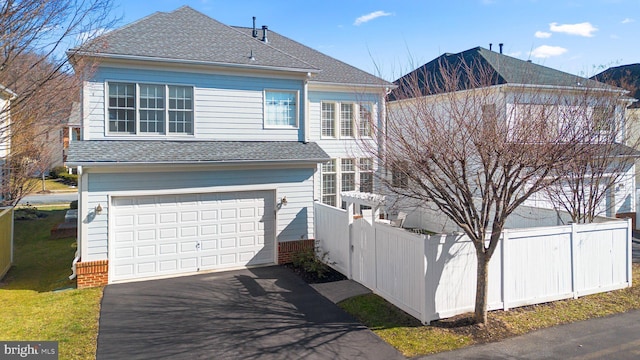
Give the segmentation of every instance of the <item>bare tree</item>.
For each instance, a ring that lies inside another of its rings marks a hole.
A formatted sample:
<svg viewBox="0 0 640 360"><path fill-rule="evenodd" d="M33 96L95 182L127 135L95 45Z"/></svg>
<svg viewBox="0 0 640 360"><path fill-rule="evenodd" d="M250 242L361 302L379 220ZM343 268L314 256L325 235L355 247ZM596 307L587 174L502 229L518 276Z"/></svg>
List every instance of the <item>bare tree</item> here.
<svg viewBox="0 0 640 360"><path fill-rule="evenodd" d="M391 94L392 102L388 103L388 120L385 129L378 129L386 144L384 151L369 149L392 174L382 179L388 190L402 198L416 200L436 207L462 229L474 244L477 258L477 281L474 319L478 323L487 323L488 276L489 262L496 249L508 216L534 194L558 182L564 175L564 170L571 159L589 149L594 140L593 126L581 114L591 107L590 96L603 89L591 89L586 86L565 88L505 84L491 67L479 62L468 63L463 60L456 62L438 64L437 71L415 72L402 78L398 88ZM535 74L522 74L524 78Z"/></svg>
<svg viewBox="0 0 640 360"><path fill-rule="evenodd" d="M10 121L0 125L0 142L11 142L10 159L6 160L10 168L4 171L10 175L10 181L3 181L5 187L2 192L10 195L5 198L5 203L16 204L29 188L15 181L27 181L20 174L34 158L32 143L23 143L13 138L27 132L34 138L60 127L67 117L72 102L78 99L85 69L90 73L92 66L76 66L73 74L69 61L75 52L83 51L82 45L112 26L115 20L109 16L113 0L7 0L0 5L0 43L2 51L0 55L0 84L16 93L17 97L12 100L9 108L0 109L0 116L10 112ZM72 48L69 54L65 54L65 50ZM16 189L6 189L7 185ZM39 151L47 152L44 147ZM19 188L24 190L14 191Z"/></svg>

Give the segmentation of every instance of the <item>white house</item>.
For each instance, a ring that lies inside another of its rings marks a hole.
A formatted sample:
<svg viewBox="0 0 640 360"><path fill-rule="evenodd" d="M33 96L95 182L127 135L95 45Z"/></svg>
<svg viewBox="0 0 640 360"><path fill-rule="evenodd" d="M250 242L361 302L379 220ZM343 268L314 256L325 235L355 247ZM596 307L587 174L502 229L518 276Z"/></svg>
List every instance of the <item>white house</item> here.
<svg viewBox="0 0 640 360"><path fill-rule="evenodd" d="M84 84L81 106L82 140L70 142L66 164L77 167L79 178L78 236L79 261L77 268L78 287L272 264L285 261L294 249L312 245L314 199L339 205L341 189L365 189L372 186L374 164L356 145L358 139L371 137L371 131L384 120L386 91L393 85L263 27L239 27L230 27L190 8L184 7L168 13L159 12L106 34L80 48L69 50L71 59L82 57L99 61L93 78Z"/></svg>
<svg viewBox="0 0 640 360"><path fill-rule="evenodd" d="M633 100L627 96L625 90L508 56L479 46L456 54L447 53L423 65L395 81L399 87L391 93L387 106L390 118L407 116L405 110L408 106L419 107L427 103L444 104L455 98L473 101L478 99L465 98L467 92L481 88L483 100L473 104L476 116L483 121L485 117L501 122L510 131L517 131L521 122L539 118L558 127L572 122L565 121L570 117L599 123L605 131L619 130L613 150L618 151L610 156L636 156L637 152L625 146L625 109ZM623 172L615 186L609 190L605 200L602 204L602 215L635 218L636 207L635 194L635 166L630 162L623 170L615 169ZM545 194L536 194L523 205L551 209L555 206ZM457 74L448 85L457 86L455 91L446 91L447 85L440 74L449 71ZM487 78L481 83L469 79L468 70ZM537 143L536 136L544 134L529 133L529 142ZM560 131L550 127L545 131Z"/></svg>
<svg viewBox="0 0 640 360"><path fill-rule="evenodd" d="M4 201L4 196L6 189L7 182L9 178L9 170L6 165L6 161L9 155L11 146L10 111L10 102L16 95L13 91L1 85L0 86L0 202Z"/></svg>

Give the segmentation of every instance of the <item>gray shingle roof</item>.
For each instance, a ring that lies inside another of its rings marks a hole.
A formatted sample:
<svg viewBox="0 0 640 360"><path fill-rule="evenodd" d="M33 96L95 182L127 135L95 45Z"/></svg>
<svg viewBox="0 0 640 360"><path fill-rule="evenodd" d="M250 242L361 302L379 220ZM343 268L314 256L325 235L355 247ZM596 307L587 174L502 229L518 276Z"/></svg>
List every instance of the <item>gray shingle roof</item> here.
<svg viewBox="0 0 640 360"><path fill-rule="evenodd" d="M125 26L102 35L87 45L82 52L97 53L102 56L125 56L208 63L280 68L309 72L313 72L319 70L312 65L276 49L233 28L219 22L187 6L168 13L158 12ZM251 59L252 50L255 60Z"/></svg>
<svg viewBox="0 0 640 360"><path fill-rule="evenodd" d="M284 52L313 65L322 71L312 77L312 81L336 83L390 86L392 84L382 79L350 65L331 57L275 32L270 30L268 34L268 41L270 45ZM245 27L233 27L250 36L253 29Z"/></svg>
<svg viewBox="0 0 640 360"><path fill-rule="evenodd" d="M81 48L81 53L94 54L105 57L135 57L149 59L256 67L283 69L314 73L312 81L343 84L373 85L390 86L389 82L321 53L270 30L268 32L268 43L261 41L262 29L257 38L252 37L252 28L227 26L187 6L168 13L157 12L142 19L103 35Z"/></svg>
<svg viewBox="0 0 640 360"><path fill-rule="evenodd" d="M475 70L489 72L491 85L508 84L550 86L573 87L612 88L607 85L599 82L512 57L480 47L476 47L456 54L446 53L429 62L393 82L400 87L395 92L395 98L401 98L404 91L402 87L411 87L417 80L423 95L437 93L425 83L442 81L440 75L445 68L458 69L459 78L458 90L475 87L479 85L468 85L465 67ZM484 82L481 86L486 86L488 82Z"/></svg>
<svg viewBox="0 0 640 360"><path fill-rule="evenodd" d="M329 156L315 143L258 141L254 142L222 141L189 141L121 140L90 140L70 143L67 161L72 165L101 164L130 164L134 163L159 164L230 163L259 162L324 162L330 160Z"/></svg>

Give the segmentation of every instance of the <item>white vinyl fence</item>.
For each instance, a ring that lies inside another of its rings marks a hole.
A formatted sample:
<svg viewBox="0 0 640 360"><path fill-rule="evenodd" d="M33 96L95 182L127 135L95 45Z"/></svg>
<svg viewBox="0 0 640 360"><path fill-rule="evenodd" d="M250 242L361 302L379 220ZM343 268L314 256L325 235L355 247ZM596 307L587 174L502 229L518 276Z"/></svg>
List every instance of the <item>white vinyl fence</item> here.
<svg viewBox="0 0 640 360"><path fill-rule="evenodd" d="M416 234L379 222L373 224L365 219L353 219L351 225L344 225L350 219L346 212L336 212L334 208L316 204L316 219L342 213L347 221L316 223L316 238L321 248L329 253L329 257L340 264L337 269L424 323L474 310L476 279L476 261L475 250L469 238L463 235L441 234L428 236ZM624 288L631 285L631 221L614 221L604 223L582 224L525 229L505 230L490 263L489 278L489 310L506 309ZM350 239L334 240L331 234L342 234L350 232ZM344 256L351 248L351 256ZM346 227L341 232L339 226Z"/></svg>

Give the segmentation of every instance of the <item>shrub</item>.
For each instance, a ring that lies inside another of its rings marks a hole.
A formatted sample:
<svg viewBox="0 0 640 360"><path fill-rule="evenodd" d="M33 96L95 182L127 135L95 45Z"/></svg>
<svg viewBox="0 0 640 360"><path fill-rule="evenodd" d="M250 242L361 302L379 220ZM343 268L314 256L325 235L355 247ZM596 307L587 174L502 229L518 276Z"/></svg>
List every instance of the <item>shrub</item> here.
<svg viewBox="0 0 640 360"><path fill-rule="evenodd" d="M14 212L14 220L32 220L48 216L44 212L40 211L32 205L27 203L22 207L16 208Z"/></svg>
<svg viewBox="0 0 640 360"><path fill-rule="evenodd" d="M59 175L59 178L62 179L62 182L68 185L73 186L77 186L78 175L77 174L73 174L63 173Z"/></svg>
<svg viewBox="0 0 640 360"><path fill-rule="evenodd" d="M75 200L70 202L70 209L78 209L78 200Z"/></svg>
<svg viewBox="0 0 640 360"><path fill-rule="evenodd" d="M67 169L63 166L56 166L49 171L49 175L50 177L55 179L60 178L62 174L67 174Z"/></svg>
<svg viewBox="0 0 640 360"><path fill-rule="evenodd" d="M292 256L292 264L296 267L303 269L306 272L315 274L319 278L324 278L329 271L329 267L327 264L329 263L328 252L322 252L319 248L309 248L297 251Z"/></svg>

